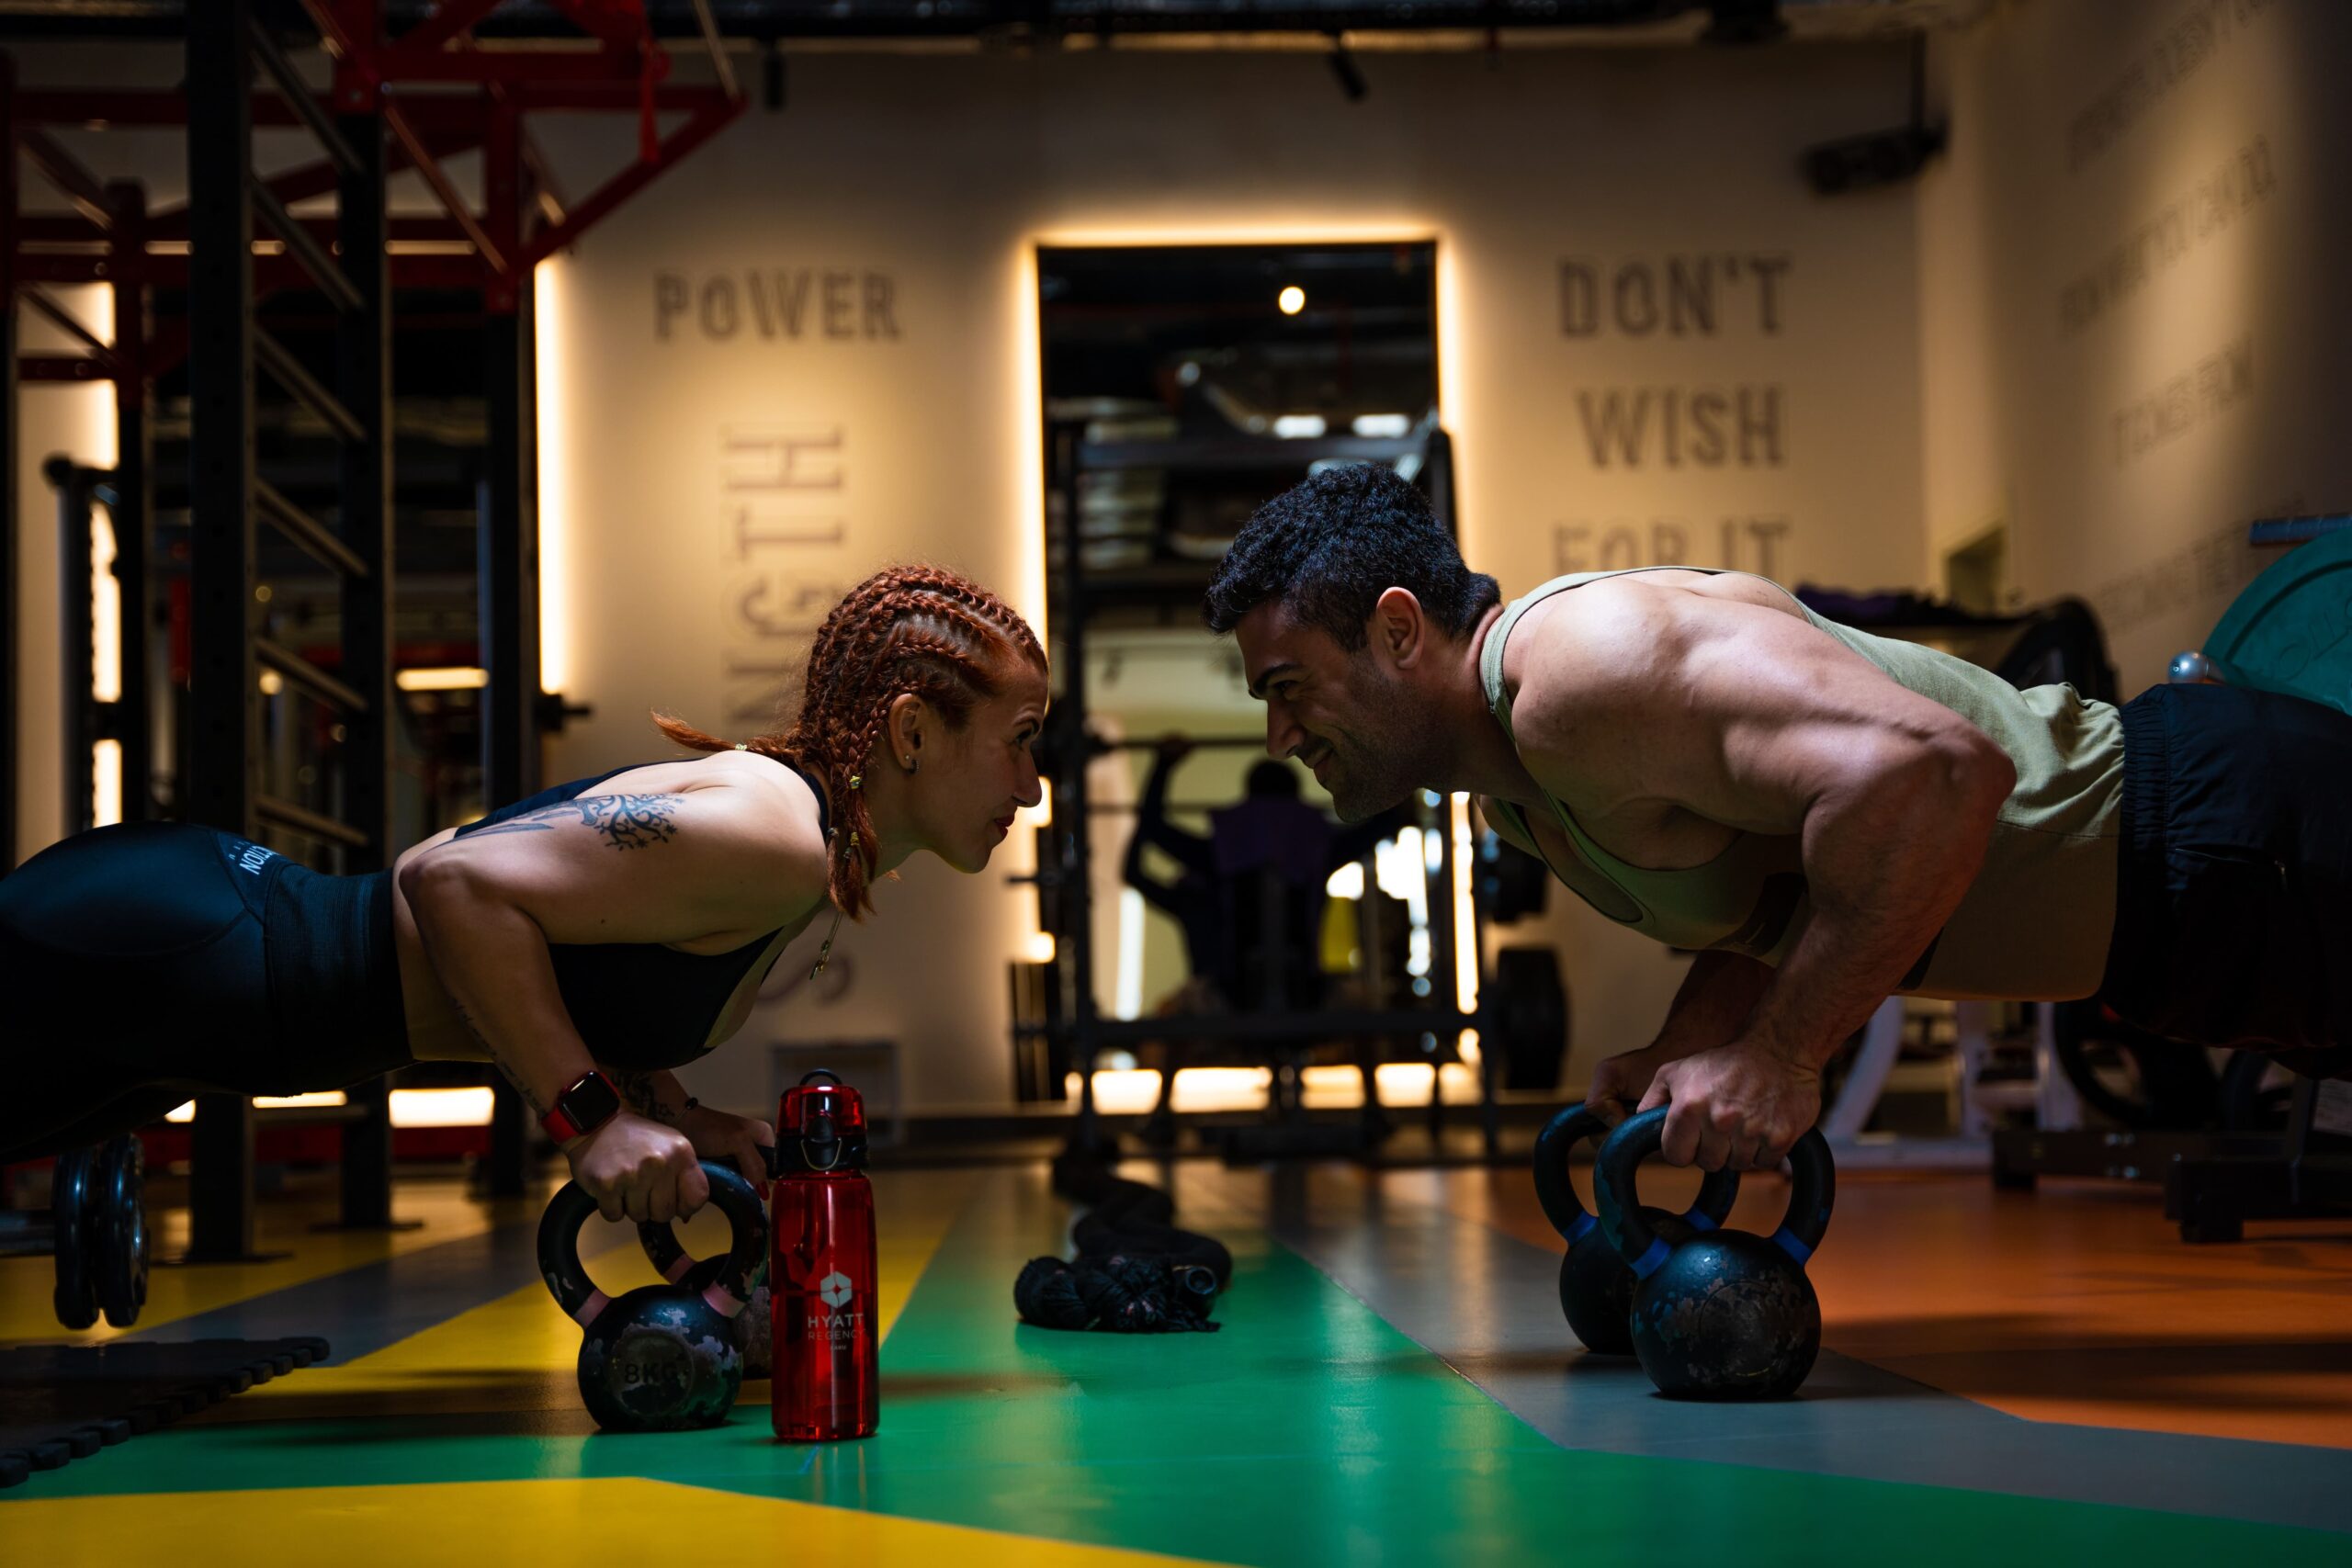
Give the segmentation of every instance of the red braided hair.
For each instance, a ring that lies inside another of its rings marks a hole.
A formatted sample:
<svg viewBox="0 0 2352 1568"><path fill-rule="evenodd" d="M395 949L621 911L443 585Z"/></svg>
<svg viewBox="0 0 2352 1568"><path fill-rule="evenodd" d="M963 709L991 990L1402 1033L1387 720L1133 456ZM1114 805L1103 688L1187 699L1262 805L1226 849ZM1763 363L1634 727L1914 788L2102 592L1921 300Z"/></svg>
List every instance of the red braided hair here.
<svg viewBox="0 0 2352 1568"><path fill-rule="evenodd" d="M913 694L939 710L952 727L960 728L977 705L1000 693L999 669L1008 654L1044 671L1046 653L1025 620L986 589L945 569L917 565L886 568L854 587L825 617L809 649L799 713L788 728L752 737L746 749L791 762L824 781L834 816L829 892L834 907L856 919L872 908L869 885L876 868L879 843L859 780L868 765L897 696ZM704 752L730 750L734 745L658 712L653 722L673 743Z"/></svg>

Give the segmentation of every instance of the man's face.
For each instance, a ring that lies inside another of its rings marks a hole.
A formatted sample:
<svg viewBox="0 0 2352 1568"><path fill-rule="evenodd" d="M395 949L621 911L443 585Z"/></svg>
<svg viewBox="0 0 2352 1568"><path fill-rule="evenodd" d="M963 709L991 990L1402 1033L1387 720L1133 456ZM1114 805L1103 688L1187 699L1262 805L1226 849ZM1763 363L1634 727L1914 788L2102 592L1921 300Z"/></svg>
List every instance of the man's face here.
<svg viewBox="0 0 2352 1568"><path fill-rule="evenodd" d="M1348 652L1326 631L1293 619L1278 603L1267 602L1251 610L1235 628L1250 692L1267 705L1267 752L1276 758L1297 757L1329 792L1342 820L1361 821L1401 802L1434 775L1430 727L1420 721L1419 695L1373 645Z"/></svg>

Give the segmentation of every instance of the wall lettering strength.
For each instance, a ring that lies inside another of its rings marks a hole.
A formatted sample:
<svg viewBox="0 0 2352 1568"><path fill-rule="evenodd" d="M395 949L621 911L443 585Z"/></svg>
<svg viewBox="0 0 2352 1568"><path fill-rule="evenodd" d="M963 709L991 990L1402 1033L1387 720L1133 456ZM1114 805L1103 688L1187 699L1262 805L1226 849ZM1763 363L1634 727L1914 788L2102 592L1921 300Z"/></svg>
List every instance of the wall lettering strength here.
<svg viewBox="0 0 2352 1568"><path fill-rule="evenodd" d="M810 642L828 611L846 592L845 434L840 423L813 421L732 424L719 432L721 520L725 530L722 674L725 722L734 729L764 729L778 721L794 697Z"/></svg>
<svg viewBox="0 0 2352 1568"><path fill-rule="evenodd" d="M888 342L899 339L895 276L885 270L797 268L721 272L695 276L669 270L654 274L655 339L663 343L696 338L712 343L773 341Z"/></svg>

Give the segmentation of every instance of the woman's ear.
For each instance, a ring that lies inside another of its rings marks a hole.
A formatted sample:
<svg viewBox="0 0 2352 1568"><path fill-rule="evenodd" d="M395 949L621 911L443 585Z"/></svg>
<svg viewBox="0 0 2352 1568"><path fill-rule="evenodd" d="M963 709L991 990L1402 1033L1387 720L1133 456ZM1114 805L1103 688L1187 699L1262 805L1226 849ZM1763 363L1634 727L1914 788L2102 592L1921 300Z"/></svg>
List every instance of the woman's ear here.
<svg viewBox="0 0 2352 1568"><path fill-rule="evenodd" d="M917 694L903 692L891 702L886 725L884 739L888 755L888 761L904 769L911 760L920 759L930 717L928 705Z"/></svg>

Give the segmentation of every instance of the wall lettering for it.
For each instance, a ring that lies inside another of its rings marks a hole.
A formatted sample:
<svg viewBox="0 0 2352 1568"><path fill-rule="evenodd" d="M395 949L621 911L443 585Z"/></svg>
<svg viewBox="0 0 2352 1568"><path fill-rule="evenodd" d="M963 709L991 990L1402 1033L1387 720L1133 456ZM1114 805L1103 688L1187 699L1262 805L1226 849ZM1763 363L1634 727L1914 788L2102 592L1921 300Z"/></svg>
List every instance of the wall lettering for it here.
<svg viewBox="0 0 2352 1568"><path fill-rule="evenodd" d="M1775 577L1792 558L1786 548L1792 525L1782 516L1723 517L1712 523L1694 523L1684 518L1664 517L1644 520L1574 520L1555 525L1553 532L1555 574L1660 566L1714 566Z"/></svg>
<svg viewBox="0 0 2352 1568"><path fill-rule="evenodd" d="M2258 135L2224 163L2134 229L2089 267L2060 287L2057 300L2061 336L2073 336L2132 298L2154 276L2185 258L2196 248L2224 232L2272 194L2277 183L2267 137Z"/></svg>
<svg viewBox="0 0 2352 1568"><path fill-rule="evenodd" d="M751 269L692 276L669 270L654 274L655 339L662 344L691 338L710 342L887 342L899 339L895 275L879 269Z"/></svg>
<svg viewBox="0 0 2352 1568"><path fill-rule="evenodd" d="M829 610L846 592L845 434L841 424L819 421L733 424L720 430L720 505L726 541L723 575L722 689L726 723L738 729L764 729L778 722L792 697L812 637Z"/></svg>
<svg viewBox="0 0 2352 1568"><path fill-rule="evenodd" d="M1763 336L1778 335L1782 328L1781 287L1792 264L1789 255L1772 253L1700 254L1630 259L1613 265L1573 257L1558 263L1560 331L1566 338L1589 339L1611 333L1630 337L1717 337L1727 327L1736 333L1751 327Z"/></svg>
<svg viewBox="0 0 2352 1568"><path fill-rule="evenodd" d="M2240 339L2166 380L2162 386L2128 402L2112 416L2113 460L2118 467L2128 465L2240 406L2254 391L2255 377L2250 337Z"/></svg>
<svg viewBox="0 0 2352 1568"><path fill-rule="evenodd" d="M2195 0L2194 4L2164 29L2151 45L2136 53L2111 84L2070 120L2065 142L2069 174L2078 175L2112 146L2165 97L2189 80L2219 55L2236 31L2269 9L2273 0Z"/></svg>

